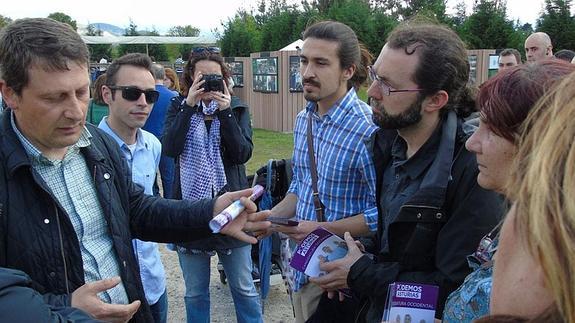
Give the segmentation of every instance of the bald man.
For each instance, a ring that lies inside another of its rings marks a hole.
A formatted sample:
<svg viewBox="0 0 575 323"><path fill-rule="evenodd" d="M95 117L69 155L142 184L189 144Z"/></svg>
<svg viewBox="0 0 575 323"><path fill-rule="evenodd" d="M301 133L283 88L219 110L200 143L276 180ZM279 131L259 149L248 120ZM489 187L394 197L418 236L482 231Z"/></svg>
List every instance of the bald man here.
<svg viewBox="0 0 575 323"><path fill-rule="evenodd" d="M532 34L526 39L525 44L525 51L528 62L532 62L547 58L553 57L553 53L552 50L553 48L550 37L544 32L537 32Z"/></svg>

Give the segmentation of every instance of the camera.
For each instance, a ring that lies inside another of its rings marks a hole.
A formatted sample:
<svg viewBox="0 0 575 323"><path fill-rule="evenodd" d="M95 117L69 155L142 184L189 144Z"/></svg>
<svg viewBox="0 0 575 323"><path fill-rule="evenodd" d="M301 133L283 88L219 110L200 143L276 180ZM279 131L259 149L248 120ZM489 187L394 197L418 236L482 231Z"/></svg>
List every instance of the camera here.
<svg viewBox="0 0 575 323"><path fill-rule="evenodd" d="M224 84L222 75L214 74L206 74L208 75L203 75L202 80L206 81L201 85L205 92L216 91L224 93Z"/></svg>

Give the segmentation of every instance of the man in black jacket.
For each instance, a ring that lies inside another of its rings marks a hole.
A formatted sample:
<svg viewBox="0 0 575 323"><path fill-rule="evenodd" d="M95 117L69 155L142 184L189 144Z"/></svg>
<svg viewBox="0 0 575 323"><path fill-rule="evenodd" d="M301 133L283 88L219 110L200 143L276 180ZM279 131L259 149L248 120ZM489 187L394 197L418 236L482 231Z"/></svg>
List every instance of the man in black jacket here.
<svg viewBox="0 0 575 323"><path fill-rule="evenodd" d="M478 171L475 156L464 149L464 142L469 135L462 118L467 117L474 108L471 93L467 87L469 66L463 42L454 32L442 26L410 22L395 29L390 35L377 60L369 71L373 83L368 90L375 121L381 128L368 144L373 154L377 172L378 231L373 248L374 258L363 255L347 233L349 251L346 257L321 266L330 273L313 281L325 289L334 291L340 288L350 288L366 302L357 315L360 321L372 322L381 321L389 284L395 281L420 283L440 286L436 317L441 318L446 298L463 280L470 271L465 257L474 252L480 239L496 225L504 211L501 197L478 186L476 179Z"/></svg>
<svg viewBox="0 0 575 323"><path fill-rule="evenodd" d="M48 19L19 19L3 29L0 35L0 91L12 109L1 113L0 129L0 266L23 270L32 278L34 289L42 293L47 303L53 306L70 306L79 308L99 319L106 321L152 321L145 298L131 242L132 238L160 242L181 242L204 238L211 234L207 224L213 216L241 197L249 212L255 211L255 205L245 198L252 190L226 194L216 199L193 202L168 200L146 195L141 187L133 183L127 164L113 139L95 127L85 122L89 91L88 63L89 52L79 35L67 25ZM252 243L258 241L242 231L270 226L268 222L253 223L244 212L221 232ZM154 90L114 85L113 94L132 101L144 99L150 105L156 101L158 95Z"/></svg>

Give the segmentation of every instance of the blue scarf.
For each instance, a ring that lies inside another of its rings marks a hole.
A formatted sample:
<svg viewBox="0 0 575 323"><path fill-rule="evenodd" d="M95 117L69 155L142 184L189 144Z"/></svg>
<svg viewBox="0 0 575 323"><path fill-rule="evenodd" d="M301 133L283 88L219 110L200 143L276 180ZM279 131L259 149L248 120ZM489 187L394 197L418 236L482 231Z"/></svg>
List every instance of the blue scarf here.
<svg viewBox="0 0 575 323"><path fill-rule="evenodd" d="M203 108L203 113L194 113L190 119L190 126L186 136L186 140L183 151L180 157L180 174L182 194L182 199L194 200L214 197L226 184L226 178L221 157L220 144L220 121L216 116L213 120L208 134L204 119L204 115L214 115L218 109L218 105L216 101L211 101L208 105L202 104Z"/></svg>

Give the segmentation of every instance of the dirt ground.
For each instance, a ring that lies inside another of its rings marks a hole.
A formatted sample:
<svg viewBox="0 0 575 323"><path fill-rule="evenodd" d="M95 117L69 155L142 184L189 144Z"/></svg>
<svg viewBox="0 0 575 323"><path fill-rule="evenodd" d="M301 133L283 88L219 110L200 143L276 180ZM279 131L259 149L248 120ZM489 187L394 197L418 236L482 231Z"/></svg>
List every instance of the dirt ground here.
<svg viewBox="0 0 575 323"><path fill-rule="evenodd" d="M166 272L169 308L168 313L168 322L173 323L186 322L185 307L183 297L184 297L185 287L178 260L177 253L166 249L165 245L160 245L160 251L162 259ZM211 301L211 322L223 323L226 322L236 322L235 312L232 298L228 286L221 283L217 269L217 256L212 258L210 289ZM269 294L265 302L264 313L264 322L293 322L294 320L291 304L283 282L279 281L272 281L273 286L271 286Z"/></svg>

